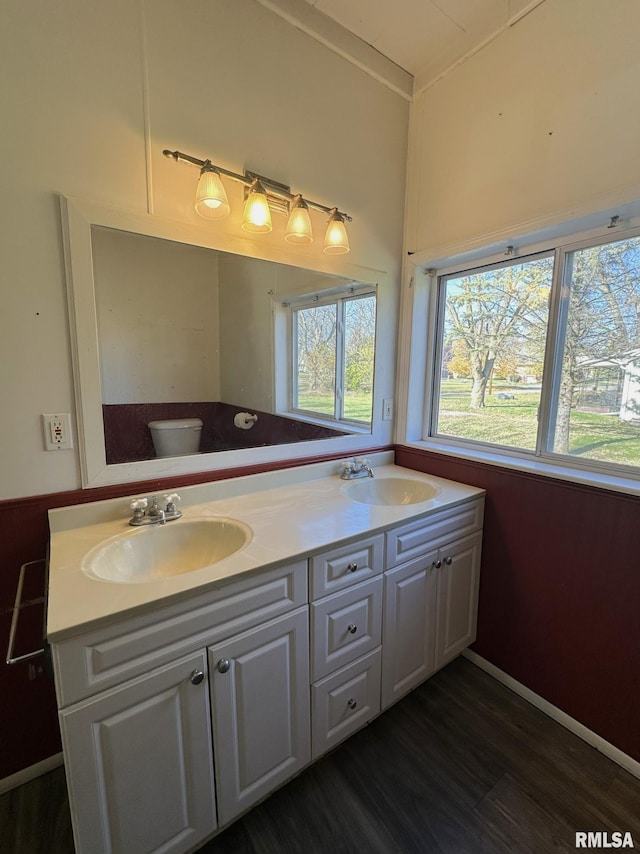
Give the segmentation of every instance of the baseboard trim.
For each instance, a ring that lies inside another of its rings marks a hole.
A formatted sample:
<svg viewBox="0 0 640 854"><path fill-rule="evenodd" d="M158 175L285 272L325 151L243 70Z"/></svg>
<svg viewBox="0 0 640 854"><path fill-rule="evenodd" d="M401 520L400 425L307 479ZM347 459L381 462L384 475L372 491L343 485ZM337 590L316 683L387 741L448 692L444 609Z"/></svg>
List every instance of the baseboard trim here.
<svg viewBox="0 0 640 854"><path fill-rule="evenodd" d="M10 790L26 783L58 767L63 764L63 753L61 752L0 780L0 796Z"/></svg>
<svg viewBox="0 0 640 854"><path fill-rule="evenodd" d="M483 670L544 713L573 733L640 780L640 763L622 751L540 696L481 656L470 650L466 650L461 654L474 664Z"/></svg>

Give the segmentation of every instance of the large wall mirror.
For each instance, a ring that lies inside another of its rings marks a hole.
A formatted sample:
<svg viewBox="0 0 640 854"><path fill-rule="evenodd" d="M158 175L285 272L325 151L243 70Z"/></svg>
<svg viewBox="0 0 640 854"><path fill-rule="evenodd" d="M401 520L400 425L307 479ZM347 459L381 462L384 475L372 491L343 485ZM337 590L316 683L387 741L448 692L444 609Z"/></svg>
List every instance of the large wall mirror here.
<svg viewBox="0 0 640 854"><path fill-rule="evenodd" d="M325 269L311 269L244 254L221 250L207 230L146 215L121 213L85 202L61 198L81 469L84 487L132 481L332 453L355 453L390 440L377 427L376 375L379 369L375 343L380 336L379 286L385 274L343 264L338 275L325 262ZM197 453L160 455L148 424L179 419L201 421Z"/></svg>

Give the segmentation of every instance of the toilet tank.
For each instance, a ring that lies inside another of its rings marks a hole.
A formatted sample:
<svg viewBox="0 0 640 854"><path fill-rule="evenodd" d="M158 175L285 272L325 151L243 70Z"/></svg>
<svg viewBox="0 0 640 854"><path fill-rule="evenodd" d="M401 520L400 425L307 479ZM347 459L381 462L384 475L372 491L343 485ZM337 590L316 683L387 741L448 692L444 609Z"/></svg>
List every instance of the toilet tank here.
<svg viewBox="0 0 640 854"><path fill-rule="evenodd" d="M157 420L148 423L157 457L168 457L199 453L201 433L203 421L198 418L185 418L183 419Z"/></svg>

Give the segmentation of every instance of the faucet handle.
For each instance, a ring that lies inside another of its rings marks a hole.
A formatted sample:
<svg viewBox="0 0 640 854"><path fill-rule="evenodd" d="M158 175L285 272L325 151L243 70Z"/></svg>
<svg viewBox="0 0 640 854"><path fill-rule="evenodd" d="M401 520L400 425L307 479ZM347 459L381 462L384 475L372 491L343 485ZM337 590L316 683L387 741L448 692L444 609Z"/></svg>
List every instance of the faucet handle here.
<svg viewBox="0 0 640 854"><path fill-rule="evenodd" d="M349 460L342 460L340 463L340 473L341 477L346 478L351 472L353 468L353 462Z"/></svg>
<svg viewBox="0 0 640 854"><path fill-rule="evenodd" d="M173 517L179 517L181 514L177 509L176 505L181 501L181 496L177 493L164 494L163 497L166 503L165 512Z"/></svg>
<svg viewBox="0 0 640 854"><path fill-rule="evenodd" d="M148 498L139 498L131 500L130 505L130 509L134 511L133 516L130 521L130 524L135 525L143 524L145 517L145 511L148 505Z"/></svg>

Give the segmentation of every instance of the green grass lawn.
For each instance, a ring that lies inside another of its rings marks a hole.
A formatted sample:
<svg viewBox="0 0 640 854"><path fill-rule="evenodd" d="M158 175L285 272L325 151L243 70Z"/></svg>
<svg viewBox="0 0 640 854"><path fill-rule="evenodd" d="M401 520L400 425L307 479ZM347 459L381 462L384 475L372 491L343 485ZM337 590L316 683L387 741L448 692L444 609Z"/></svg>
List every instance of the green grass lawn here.
<svg viewBox="0 0 640 854"><path fill-rule="evenodd" d="M367 423L371 422L372 403L372 392L346 392L344 403L344 418ZM325 395L314 393L299 394L298 408L333 416L333 395Z"/></svg>
<svg viewBox="0 0 640 854"><path fill-rule="evenodd" d="M540 390L526 386L510 385L503 382L494 383L491 394L487 394L485 409L472 411L469 407L471 380L447 380L442 382L438 433L462 439L468 439L532 451L536 448L537 416L540 399ZM640 427L620 421L615 415L605 415L574 410L571 415L570 432L570 455L612 463L640 466ZM353 392L345 396L345 418L369 423L371 416L371 393ZM333 399L332 395L306 394L300 396L299 407L314 412L333 415ZM515 395L513 400L501 400L496 396L502 391Z"/></svg>
<svg viewBox="0 0 640 854"><path fill-rule="evenodd" d="M442 382L438 429L438 433L464 439L470 439L529 450L535 450L539 401L539 390L530 390L525 386L510 386L495 384L491 394L487 394L485 408L481 410L470 410L469 403L471 385L469 380L454 380ZM606 462L640 466L640 427L621 421L617 416L572 410L570 425L570 455ZM496 396L501 390L515 395L513 400L501 400Z"/></svg>

